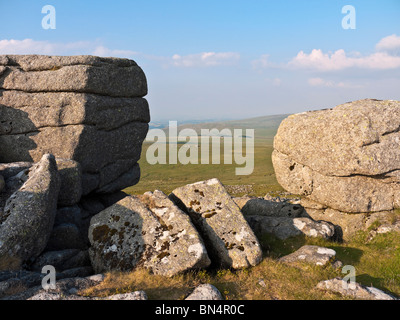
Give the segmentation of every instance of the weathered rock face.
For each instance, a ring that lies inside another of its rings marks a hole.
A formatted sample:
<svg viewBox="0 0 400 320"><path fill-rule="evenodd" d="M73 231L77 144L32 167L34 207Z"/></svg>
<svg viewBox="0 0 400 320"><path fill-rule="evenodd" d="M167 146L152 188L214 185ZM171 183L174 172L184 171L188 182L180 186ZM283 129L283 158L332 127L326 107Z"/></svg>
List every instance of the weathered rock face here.
<svg viewBox="0 0 400 320"><path fill-rule="evenodd" d="M28 179L19 190L14 193L7 201L0 219L0 270L8 270L19 269L23 263L35 258L44 250L52 230L56 213L57 201L60 185L60 180L55 159L52 155L46 154L41 160L31 168Z"/></svg>
<svg viewBox="0 0 400 320"><path fill-rule="evenodd" d="M32 264L31 269L37 272L41 272L43 267L47 265L51 265L55 268L57 272L61 272L65 270L76 268L84 266L90 266L90 261L88 251L81 251L77 249L65 249L67 250L55 251L49 251L43 254Z"/></svg>
<svg viewBox="0 0 400 320"><path fill-rule="evenodd" d="M58 200L58 206L71 206L79 202L81 198L82 194L82 178L81 167L79 163L75 161L67 159L56 159L58 171L60 175L61 182L59 195Z"/></svg>
<svg viewBox="0 0 400 320"><path fill-rule="evenodd" d="M195 288L195 290L184 300L223 300L223 298L219 290L214 286L210 284L202 284Z"/></svg>
<svg viewBox="0 0 400 320"><path fill-rule="evenodd" d="M145 292L146 291L136 291L134 292L127 293L121 294L117 294L110 296L107 297L103 300L148 300L147 295Z"/></svg>
<svg viewBox="0 0 400 320"><path fill-rule="evenodd" d="M87 92L119 97L132 97L143 96L147 94L147 84L143 71L133 60L114 58L106 58L91 56L51 56L29 55L4 55L0 57L0 73L3 77L1 88L8 90L16 90L28 92Z"/></svg>
<svg viewBox="0 0 400 320"><path fill-rule="evenodd" d="M287 199L275 198L262 198L250 197L247 196L243 197L232 198L239 207L244 216L257 215L264 216L287 217L300 217L304 215L303 209L302 205L290 203Z"/></svg>
<svg viewBox="0 0 400 320"><path fill-rule="evenodd" d="M3 176L1 174L0 177L0 192L2 192L5 188L5 181Z"/></svg>
<svg viewBox="0 0 400 320"><path fill-rule="evenodd" d="M83 195L95 191L100 193L117 191L138 182L140 171L137 162L140 156L142 143L148 130L149 114L147 101L142 97L147 94L146 78L140 67L133 60L87 56L58 57L54 56L39 56L35 55L19 56L0 56L0 117L2 121L0 125L0 162L32 161L37 162L44 153L50 153L59 158L76 160L82 167Z"/></svg>
<svg viewBox="0 0 400 320"><path fill-rule="evenodd" d="M271 234L282 240L292 237L302 235L310 237L318 237L329 240L336 240L335 226L329 222L323 221L315 221L312 219L304 217L298 218L277 217L263 216L246 216L247 221L254 231L257 236L261 238L265 234Z"/></svg>
<svg viewBox="0 0 400 320"><path fill-rule="evenodd" d="M318 209L304 207L305 211L312 219L328 221L334 224L336 229L336 233L345 241L350 240L360 231L369 231L370 228L375 222L383 228L387 228L386 232L387 232L397 230L400 223L400 217L392 211L385 211L370 213L349 214L328 208ZM381 228L379 232L384 232L386 231Z"/></svg>
<svg viewBox="0 0 400 320"><path fill-rule="evenodd" d="M376 288L372 287L367 287L363 286L358 283L349 283L344 280L340 278L335 278L328 280L322 281L317 284L317 289L325 290L338 293L344 296L347 296L355 299L366 300L398 300L390 295Z"/></svg>
<svg viewBox="0 0 400 320"><path fill-rule="evenodd" d="M98 284L104 280L104 277L100 277L97 275L91 276L83 275L67 277L62 277L66 274L61 273L57 273L57 280L56 285L54 289L50 288L46 290L40 285L40 282L36 284L36 286L31 287L27 290L4 298L4 300L92 300L83 296L78 295L79 291L92 287Z"/></svg>
<svg viewBox="0 0 400 320"><path fill-rule="evenodd" d="M274 139L274 149L272 158L277 180L285 189L295 194L299 194L339 211L357 213L389 210L399 207L400 201L400 128L400 102L391 100L383 101L367 99L344 104L331 109L301 113L289 116L282 122Z"/></svg>
<svg viewBox="0 0 400 320"><path fill-rule="evenodd" d="M296 251L290 254L279 259L280 262L289 263L294 263L298 261L301 261L321 266L325 266L329 263L333 263L336 256L336 252L332 249L311 245L305 245Z"/></svg>
<svg viewBox="0 0 400 320"><path fill-rule="evenodd" d="M189 214L193 222L206 242L207 249L212 256L215 263L221 266L237 268L242 268L256 265L262 260L262 252L260 246L256 237L237 206L218 179L209 180L187 185L176 189L172 191L170 198Z"/></svg>
<svg viewBox="0 0 400 320"><path fill-rule="evenodd" d="M12 163L0 163L0 170L1 174L5 180L17 175L18 174L22 171L28 169L32 166L32 162L14 162Z"/></svg>
<svg viewBox="0 0 400 320"><path fill-rule="evenodd" d="M178 208L160 190L153 193L147 192L140 198L128 196L104 210L92 218L89 230L89 238L91 245L90 256L93 267L98 272L113 270L131 270L136 267L143 267L151 269L155 274L170 276L189 269L207 267L210 263L206 250L200 237L190 221L189 217Z"/></svg>

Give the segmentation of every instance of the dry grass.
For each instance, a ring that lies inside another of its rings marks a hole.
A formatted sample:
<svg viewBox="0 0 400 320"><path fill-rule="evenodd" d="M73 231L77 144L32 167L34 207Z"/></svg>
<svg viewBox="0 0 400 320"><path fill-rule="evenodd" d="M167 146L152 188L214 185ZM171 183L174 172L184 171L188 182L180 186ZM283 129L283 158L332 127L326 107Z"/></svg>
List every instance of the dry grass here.
<svg viewBox="0 0 400 320"><path fill-rule="evenodd" d="M210 283L218 288L226 300L316 300L349 299L339 295L319 290L315 288L318 281L344 276L339 269L334 269L330 265L326 267L314 266L304 263L289 265L279 262L277 258L293 252L303 245L308 244L320 245L334 249L337 253L337 258L345 264L353 265L356 269L357 275L357 282L368 286L372 285L394 295L400 296L400 237L398 233L393 233L377 236L373 241L366 243L367 234L361 233L350 242L341 244L313 238L297 237L284 241L268 236L260 240L265 256L262 262L254 267L237 271L228 269L191 271L170 278L154 275L146 270L137 270L130 272L114 272L108 273L104 282L83 292L84 295L103 297L115 294L143 290L147 293L149 299L162 300L181 300L191 293L195 287L202 283Z"/></svg>
<svg viewBox="0 0 400 320"><path fill-rule="evenodd" d="M105 297L110 295L140 290L144 290L150 299L161 300L181 300L191 293L195 287L202 283L210 283L218 288L226 300L269 300L318 299L338 299L338 296L315 289L317 282L339 275L331 267L323 268L318 268L307 265L295 266L289 266L278 262L270 258L265 258L257 267L236 271L229 270L193 271L170 278L151 274L147 271L142 269L127 273L108 273L104 282L97 286L86 290L83 294L89 296Z"/></svg>

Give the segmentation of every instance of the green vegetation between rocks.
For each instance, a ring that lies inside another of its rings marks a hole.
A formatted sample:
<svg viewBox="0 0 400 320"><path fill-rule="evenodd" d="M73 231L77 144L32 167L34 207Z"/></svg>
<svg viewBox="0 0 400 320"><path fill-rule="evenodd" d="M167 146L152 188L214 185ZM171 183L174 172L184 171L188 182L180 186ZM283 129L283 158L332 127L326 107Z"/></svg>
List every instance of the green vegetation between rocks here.
<svg viewBox="0 0 400 320"><path fill-rule="evenodd" d="M273 140L280 123L287 115L261 117L236 121L217 122L213 123L189 125L185 125L178 127L178 132L185 128L191 128L198 132L202 129L211 129L215 128L221 130L225 128L229 129L233 132L234 129L254 129L255 134L254 141L254 171L249 175L235 175L235 168L245 166L236 164L234 160L232 164L224 164L223 149L224 140L221 137L220 159L222 164L211 164L211 140L210 143L210 164L200 164L200 145L199 148L199 164L157 164L151 165L147 162L146 157L147 150L152 143L144 142L140 162L141 176L140 182L136 185L126 189L124 191L130 194L142 194L147 191L153 191L157 188L167 194L177 187L187 184L205 180L212 178L217 178L225 185L232 196L240 196L245 194L252 195L264 195L269 192L279 192L283 190L276 180L271 158ZM243 155L245 155L245 145L243 145ZM182 145L184 143L179 143L178 150ZM169 157L167 145L167 159Z"/></svg>

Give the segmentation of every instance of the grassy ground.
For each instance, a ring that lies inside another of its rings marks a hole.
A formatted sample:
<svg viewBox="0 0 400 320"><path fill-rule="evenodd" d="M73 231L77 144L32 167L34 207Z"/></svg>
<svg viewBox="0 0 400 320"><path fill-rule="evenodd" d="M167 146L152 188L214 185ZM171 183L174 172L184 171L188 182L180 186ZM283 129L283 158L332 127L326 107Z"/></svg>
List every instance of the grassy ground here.
<svg viewBox="0 0 400 320"><path fill-rule="evenodd" d="M128 273L111 273L107 275L106 281L99 286L86 292L89 295L101 296L138 290L145 290L150 299L184 299L199 283L211 283L221 291L226 299L344 299L340 296L315 289L317 282L339 276L344 276L340 270L334 270L331 266L323 268L302 264L290 266L278 262L277 258L295 251L305 244L314 244L328 247L336 250L338 259L346 265L353 265L357 270L357 282L369 286L374 286L400 297L400 237L398 233L382 234L377 236L371 241L367 242L367 233L361 233L348 243L337 243L301 237L281 241L269 236L259 239L263 247L264 257L263 262L252 268L238 271L226 270L213 270L193 271L170 278L152 275L143 269ZM241 127L255 127L255 168L253 174L246 176L236 176L234 170L237 165L181 165L151 165L147 163L145 154L150 144L144 144L140 164L142 172L141 182L125 191L131 194L138 194L159 189L168 194L175 188L193 182L214 178L219 178L233 197L245 194L263 196L267 193L279 193L283 190L276 181L271 159L273 137L281 119L268 119L269 122L256 123L252 120ZM220 128L228 127L226 123L212 126ZM240 126L240 122L232 124L232 128Z"/></svg>
<svg viewBox="0 0 400 320"><path fill-rule="evenodd" d="M339 295L315 289L316 284L320 281L343 275L340 269L334 269L330 266L322 267L301 263L294 265L288 265L278 262L277 258L290 253L305 244L321 245L336 250L338 259L346 265L353 265L356 270L356 281L367 286L374 286L394 295L400 296L400 238L398 234L390 234L378 235L373 241L366 243L367 233L360 233L360 235L351 242L344 244L339 244L318 239L299 237L284 241L268 236L260 240L263 248L264 256L263 261L255 267L237 271L227 269L192 271L171 278L153 275L145 270L138 270L127 273L114 272L108 274L104 282L98 286L85 291L84 295L104 297L113 294L144 290L150 299L178 300L183 299L198 285L202 283L210 283L216 286L227 300L270 300L274 299L291 300L295 299L308 300L337 299L349 299Z"/></svg>
<svg viewBox="0 0 400 320"><path fill-rule="evenodd" d="M168 194L175 188L183 185L213 178L218 178L226 186L244 185L249 186L246 190L248 192L235 191L235 188L231 188L233 192L232 196L239 196L244 194L264 196L267 192L280 191L284 191L276 180L271 160L273 132L256 128L256 136L254 146L254 171L249 175L235 175L235 169L245 165L229 164L224 164L223 151L223 139L221 139L221 164L211 164L211 155L212 153L210 145L210 164L201 164L200 157L201 153L199 149L199 164L149 164L146 159L146 153L151 143L144 143L141 158L139 162L141 170L141 177L140 182L136 185L126 189L124 191L130 194L142 194L147 191L152 191L158 189ZM243 147L243 155L245 155L245 147ZM167 152L167 160L169 155ZM181 144L178 149L182 146Z"/></svg>

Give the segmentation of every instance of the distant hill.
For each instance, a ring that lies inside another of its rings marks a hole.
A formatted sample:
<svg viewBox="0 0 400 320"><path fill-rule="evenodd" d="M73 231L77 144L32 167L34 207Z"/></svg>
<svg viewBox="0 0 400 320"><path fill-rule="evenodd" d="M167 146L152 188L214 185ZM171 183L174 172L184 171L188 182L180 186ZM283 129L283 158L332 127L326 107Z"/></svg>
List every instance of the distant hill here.
<svg viewBox="0 0 400 320"><path fill-rule="evenodd" d="M191 124L208 123L215 122L228 121L230 120L222 119L204 119L200 120L190 119L188 120L179 120L178 123L180 125L187 124ZM169 126L169 121L167 120L152 120L149 124L149 128L152 129L156 128L163 129Z"/></svg>
<svg viewBox="0 0 400 320"><path fill-rule="evenodd" d="M178 121L178 132L183 129L188 128L194 129L199 135L201 129L211 129L215 128L219 130L226 128L231 130L236 129L255 129L255 135L257 139L265 139L272 140L282 120L289 116L289 114L282 114L280 115L264 116L238 120L219 121L213 122L191 123L187 123L181 124ZM168 128L163 129L168 131Z"/></svg>

